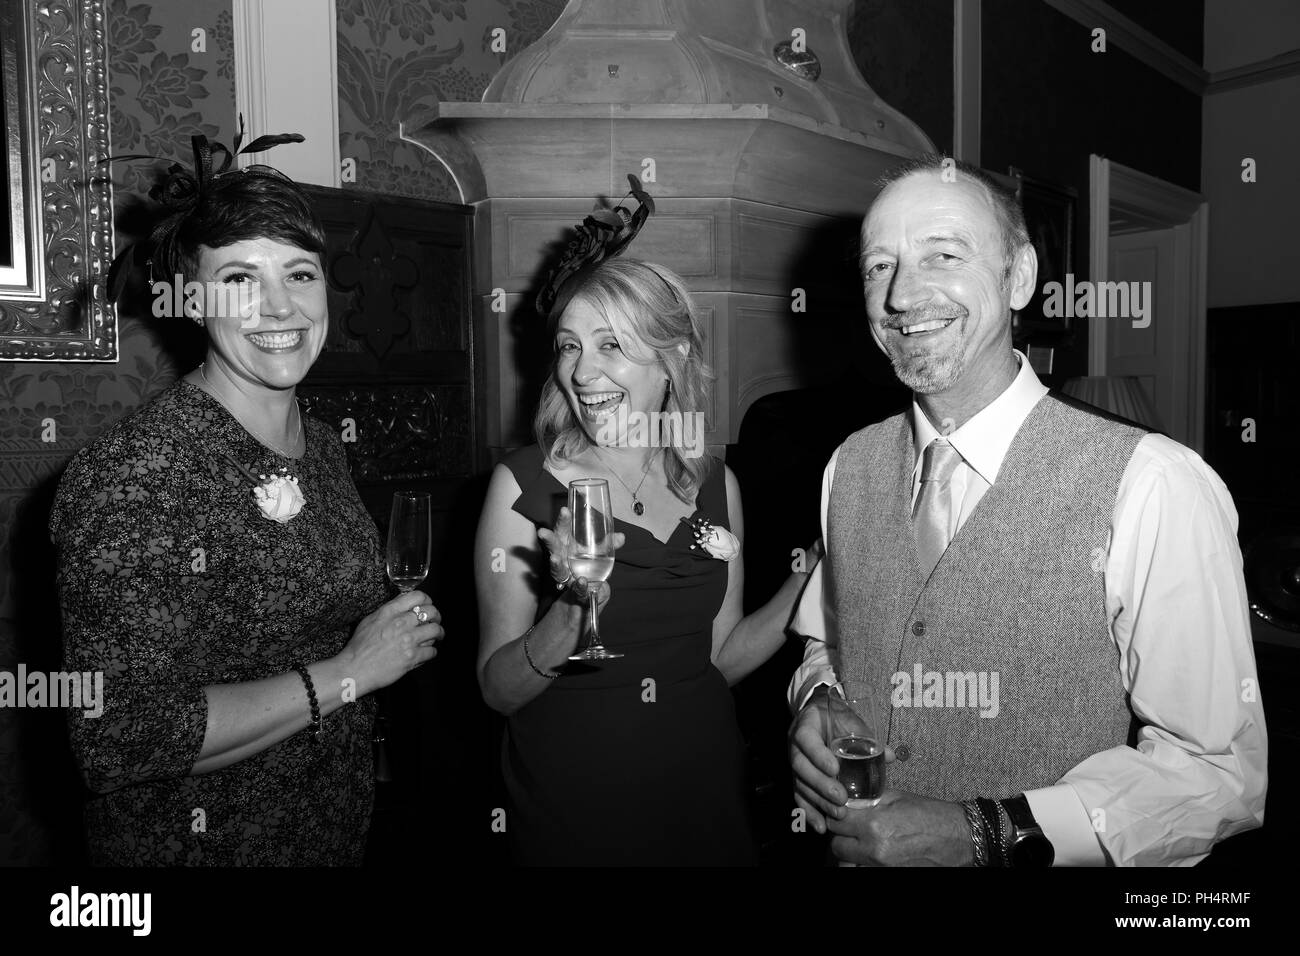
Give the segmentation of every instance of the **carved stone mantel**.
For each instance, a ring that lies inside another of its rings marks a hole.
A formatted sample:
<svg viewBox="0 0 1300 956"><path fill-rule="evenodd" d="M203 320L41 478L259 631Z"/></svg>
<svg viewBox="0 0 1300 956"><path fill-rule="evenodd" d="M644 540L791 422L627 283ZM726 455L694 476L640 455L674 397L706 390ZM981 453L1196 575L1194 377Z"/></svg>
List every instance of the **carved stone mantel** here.
<svg viewBox="0 0 1300 956"><path fill-rule="evenodd" d="M770 104L508 104L445 102L421 118L422 125L403 134L427 148L448 165L467 204L500 196L538 198L626 191L620 186L627 172L641 172L645 159L655 160L655 181L646 185L655 197L723 196L804 209L826 215L856 215L862 212L861 196L853 191L855 165L865 162L877 173L930 147L924 139L910 148L875 135L834 125Z"/></svg>
<svg viewBox="0 0 1300 956"><path fill-rule="evenodd" d="M465 202L476 207L475 293L479 306L477 354L486 365L487 445L499 448L525 443L535 381L520 364L547 361L543 340L520 350L541 320L531 314L532 298L548 252L601 196L616 201L624 194L626 173L640 173L658 208L631 253L681 273L706 318L710 360L717 377L707 415L710 445L734 443L746 408L764 394L808 385L843 371L844 355L832 345L862 309L855 280L825 266L853 258L843 239L875 193L874 180L890 166L933 147L919 128L880 100L860 77L846 43L844 18L853 0L649 0L572 0L549 32L504 67L479 103L446 102L403 123L403 137L428 149L455 177ZM503 291L507 310L493 311Z"/></svg>

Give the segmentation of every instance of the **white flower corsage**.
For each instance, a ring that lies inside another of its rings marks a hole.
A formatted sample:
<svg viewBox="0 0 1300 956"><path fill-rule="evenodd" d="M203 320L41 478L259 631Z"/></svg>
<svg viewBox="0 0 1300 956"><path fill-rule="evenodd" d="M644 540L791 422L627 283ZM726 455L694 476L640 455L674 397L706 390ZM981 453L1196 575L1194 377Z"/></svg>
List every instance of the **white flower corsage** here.
<svg viewBox="0 0 1300 956"><path fill-rule="evenodd" d="M263 482L252 490L263 517L281 524L286 523L299 513L305 502L305 497L301 491L297 477L286 475L260 476Z"/></svg>
<svg viewBox="0 0 1300 956"><path fill-rule="evenodd" d="M696 543L690 546L692 550L699 548L713 558L728 562L734 560L740 552L740 543L738 538L727 529L713 525L709 518L701 517L691 522L681 519L691 528Z"/></svg>

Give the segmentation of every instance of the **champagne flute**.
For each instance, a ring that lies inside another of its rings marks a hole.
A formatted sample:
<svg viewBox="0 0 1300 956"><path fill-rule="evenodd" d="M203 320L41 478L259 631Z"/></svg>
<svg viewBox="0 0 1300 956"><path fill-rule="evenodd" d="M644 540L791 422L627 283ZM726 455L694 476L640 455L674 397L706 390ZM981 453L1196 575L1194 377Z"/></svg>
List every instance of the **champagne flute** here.
<svg viewBox="0 0 1300 956"><path fill-rule="evenodd" d="M876 695L870 684L860 681L845 681L831 688L828 699L827 745L839 762L838 782L846 789L848 807L857 808L876 805L885 787L885 749L875 709Z"/></svg>
<svg viewBox="0 0 1300 956"><path fill-rule="evenodd" d="M431 555L431 514L429 493L394 492L387 546L387 575L401 593L410 592L423 582L429 571Z"/></svg>
<svg viewBox="0 0 1300 956"><path fill-rule="evenodd" d="M613 523L609 487L606 479L576 479L569 484L569 508L572 518L573 550L569 559L569 570L577 577L586 579L590 583L607 581L614 567ZM569 656L569 660L581 661L608 660L624 657L622 653L607 650L602 644L598 627L598 604L595 589L589 589L589 622L587 646L584 650Z"/></svg>
<svg viewBox="0 0 1300 956"><path fill-rule="evenodd" d="M428 574L431 558L431 519L430 494L400 491L394 493L386 550L386 568L389 579L401 594L409 592L422 583ZM393 779L387 743L388 710L386 699L389 689L384 687L377 695L377 709L372 737L375 781L389 784Z"/></svg>

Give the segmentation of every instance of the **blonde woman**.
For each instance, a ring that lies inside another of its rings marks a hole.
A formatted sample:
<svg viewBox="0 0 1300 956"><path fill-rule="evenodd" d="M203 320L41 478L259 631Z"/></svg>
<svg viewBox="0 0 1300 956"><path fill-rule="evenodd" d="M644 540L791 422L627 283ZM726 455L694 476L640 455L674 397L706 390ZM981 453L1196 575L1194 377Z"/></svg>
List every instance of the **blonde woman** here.
<svg viewBox="0 0 1300 956"><path fill-rule="evenodd" d="M633 259L601 259L554 275L541 308L549 313L556 355L534 424L538 443L508 457L493 474L476 542L481 629L479 676L486 703L508 717L502 765L511 800L508 829L518 862L527 864L652 865L749 865L757 862L744 799L743 744L728 687L758 667L779 648L804 574L792 575L765 608L743 616L742 508L736 478L693 437L709 373L703 359L700 320L680 279L664 268ZM585 583L568 573L570 515L562 507L571 479L606 478L620 540L614 570L601 594L600 630L605 645L625 656L596 665L567 662L583 637ZM499 546L509 558L505 573L491 573L492 554Z"/></svg>

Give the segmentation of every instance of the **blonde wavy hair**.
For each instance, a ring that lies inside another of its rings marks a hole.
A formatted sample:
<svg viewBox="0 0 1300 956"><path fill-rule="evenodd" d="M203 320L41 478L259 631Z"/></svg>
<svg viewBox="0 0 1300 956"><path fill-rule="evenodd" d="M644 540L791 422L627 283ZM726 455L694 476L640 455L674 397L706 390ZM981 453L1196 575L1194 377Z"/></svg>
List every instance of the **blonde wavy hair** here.
<svg viewBox="0 0 1300 956"><path fill-rule="evenodd" d="M703 340L699 316L680 277L662 266L619 256L604 262L585 278L570 302L581 300L599 312L609 324L624 355L636 364L662 366L671 385L662 412L685 415L703 411L705 390L713 376L703 357ZM553 464L565 464L594 444L576 417L567 396L556 377L560 355L556 349L534 421L534 433L538 444ZM709 454L688 459L674 443L664 443L664 465L670 489L683 502L690 505L713 465ZM551 315L550 328L553 343L560 316Z"/></svg>

